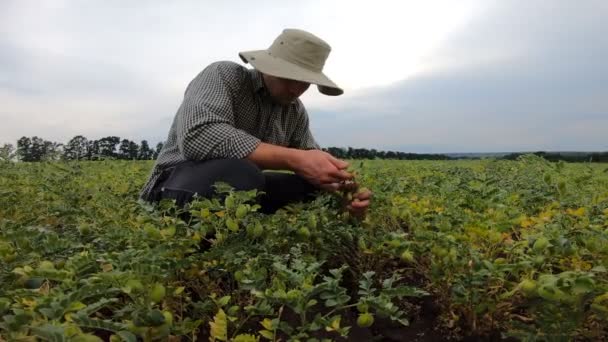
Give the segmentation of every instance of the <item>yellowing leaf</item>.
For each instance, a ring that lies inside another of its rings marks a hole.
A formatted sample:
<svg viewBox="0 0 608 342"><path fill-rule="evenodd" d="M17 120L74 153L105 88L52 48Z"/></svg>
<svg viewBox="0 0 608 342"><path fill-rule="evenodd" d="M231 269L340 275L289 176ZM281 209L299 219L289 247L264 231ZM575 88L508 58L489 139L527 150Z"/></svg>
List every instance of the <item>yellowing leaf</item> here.
<svg viewBox="0 0 608 342"><path fill-rule="evenodd" d="M103 272L110 272L114 269L113 268L112 264L108 263L104 264L103 263L102 268Z"/></svg>
<svg viewBox="0 0 608 342"><path fill-rule="evenodd" d="M176 226L174 225L172 225L167 228L160 231L163 237L172 237L174 236L176 231Z"/></svg>
<svg viewBox="0 0 608 342"><path fill-rule="evenodd" d="M198 241L197 242L201 241L201 235L197 232L195 232L192 237L193 242L194 241Z"/></svg>
<svg viewBox="0 0 608 342"><path fill-rule="evenodd" d="M520 223L521 227L526 228L527 228L531 227L534 223L534 221L532 219L525 216L522 216L520 219Z"/></svg>
<svg viewBox="0 0 608 342"><path fill-rule="evenodd" d="M547 211L545 211L540 214L539 213L539 218L544 221L546 222L550 221L553 216L553 212L549 210Z"/></svg>
<svg viewBox="0 0 608 342"><path fill-rule="evenodd" d="M340 329L340 324L341 318L340 316L336 316L331 322L330 325L326 327L326 331L330 332L331 331L336 331Z"/></svg>
<svg viewBox="0 0 608 342"><path fill-rule="evenodd" d="M70 304L66 310L66 311L70 312L74 311L78 311L88 306L79 301L76 301L71 303Z"/></svg>
<svg viewBox="0 0 608 342"><path fill-rule="evenodd" d="M226 315L224 311L220 308L218 312L214 317L214 321L209 323L210 327L210 336L209 341L215 341L217 340L222 341L227 341L227 324L228 324Z"/></svg>
<svg viewBox="0 0 608 342"><path fill-rule="evenodd" d="M270 331L266 330L260 330L259 333L261 335L267 339L270 340L274 340L274 333Z"/></svg>
<svg viewBox="0 0 608 342"><path fill-rule="evenodd" d="M587 210L583 207L581 207L575 210L571 209L567 209L567 213L570 215L578 217L581 217L585 215L586 211Z"/></svg>
<svg viewBox="0 0 608 342"><path fill-rule="evenodd" d="M215 215L221 218L223 218L225 215L225 211L219 211L215 213Z"/></svg>
<svg viewBox="0 0 608 342"><path fill-rule="evenodd" d="M265 318L261 323L261 324L265 329L270 330L274 330L273 327L272 320L267 318Z"/></svg>
<svg viewBox="0 0 608 342"><path fill-rule="evenodd" d="M259 338L251 334L239 334L231 341L236 342L255 342L259 341Z"/></svg>
<svg viewBox="0 0 608 342"><path fill-rule="evenodd" d="M31 299L23 298L21 301L21 302L24 306L32 309L36 307L37 306L37 302L36 301Z"/></svg>
<svg viewBox="0 0 608 342"><path fill-rule="evenodd" d="M23 276L27 276L27 273L24 268L20 267L16 267L16 268L12 270L12 273Z"/></svg>

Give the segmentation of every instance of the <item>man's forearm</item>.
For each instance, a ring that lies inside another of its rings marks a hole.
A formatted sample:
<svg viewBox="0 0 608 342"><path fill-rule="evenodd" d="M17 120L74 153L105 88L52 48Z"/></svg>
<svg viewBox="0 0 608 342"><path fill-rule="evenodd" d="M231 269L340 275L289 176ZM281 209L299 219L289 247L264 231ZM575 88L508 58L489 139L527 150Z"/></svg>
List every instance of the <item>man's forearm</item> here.
<svg viewBox="0 0 608 342"><path fill-rule="evenodd" d="M279 146L261 142L253 152L249 154L246 158L254 163L262 169L282 169L295 171L295 169L301 150Z"/></svg>

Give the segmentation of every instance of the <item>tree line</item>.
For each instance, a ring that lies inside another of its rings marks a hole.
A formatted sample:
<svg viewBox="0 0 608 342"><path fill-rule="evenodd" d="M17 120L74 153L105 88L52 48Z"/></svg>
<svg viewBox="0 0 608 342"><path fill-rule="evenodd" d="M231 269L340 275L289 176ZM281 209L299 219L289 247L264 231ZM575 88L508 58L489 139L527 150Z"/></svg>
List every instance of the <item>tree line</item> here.
<svg viewBox="0 0 608 342"><path fill-rule="evenodd" d="M4 144L0 149L0 159L5 161L16 160L30 162L56 160L94 160L111 159L134 160L155 160L163 147L163 142L158 142L153 150L146 140L142 140L139 144L128 139L121 139L116 136L110 136L95 140L91 140L81 135L77 135L64 144L45 140L39 137L21 137L17 142L16 148L11 144ZM341 159L386 159L419 160L425 159L440 160L452 159L446 155L436 154L421 154L390 151L379 151L375 149L357 148L348 147L344 148L335 147L323 148L323 150Z"/></svg>
<svg viewBox="0 0 608 342"><path fill-rule="evenodd" d="M17 142L16 147L11 144L4 144L0 149L0 159L5 161L16 160L28 162L59 160L93 160L112 159L135 160L153 160L157 158L163 146L162 142L157 143L155 148L151 148L149 144L146 140L142 140L139 144L128 139L121 139L116 136L110 136L99 139L88 139L81 135L77 135L70 140L65 144L49 141L36 136L32 137L21 137Z"/></svg>
<svg viewBox="0 0 608 342"><path fill-rule="evenodd" d="M528 153L526 154L533 154L541 157L549 161L558 162L556 161L577 162L601 162L603 163L608 162L608 152L550 152L538 151L540 152ZM520 157L524 153L512 153L504 156L502 159L507 160L515 160Z"/></svg>
<svg viewBox="0 0 608 342"><path fill-rule="evenodd" d="M141 140L139 144L128 139L121 139L116 136L110 136L95 140L91 140L81 135L77 135L65 144L49 141L39 137L21 137L17 142L16 147L11 144L5 144L0 147L0 161L7 161L16 160L29 162L55 160L96 160L111 159L134 160L155 160L162 149L164 142L158 142L153 149L146 140ZM321 149L340 159L385 159L408 160L440 160L463 159L449 156L444 154L423 154L348 147L330 147ZM533 153L550 161L585 162L608 162L608 152L545 152L541 151ZM496 159L515 160L524 153L512 153ZM467 159L480 159L468 157Z"/></svg>
<svg viewBox="0 0 608 342"><path fill-rule="evenodd" d="M331 147L321 149L331 154L335 157L341 159L386 159L409 160L448 160L454 158L441 154L425 154L411 153L392 151L379 151L375 149L358 148L346 147L348 148L332 147Z"/></svg>

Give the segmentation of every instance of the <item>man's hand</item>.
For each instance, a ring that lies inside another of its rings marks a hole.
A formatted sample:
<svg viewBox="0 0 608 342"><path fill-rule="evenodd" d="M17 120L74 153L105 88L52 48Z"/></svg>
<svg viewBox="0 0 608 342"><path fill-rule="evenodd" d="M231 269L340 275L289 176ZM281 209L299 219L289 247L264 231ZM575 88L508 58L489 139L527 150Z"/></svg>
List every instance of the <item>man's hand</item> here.
<svg viewBox="0 0 608 342"><path fill-rule="evenodd" d="M360 219L364 218L371 201L372 193L370 190L363 188L357 192L353 196L353 201L345 207L350 213L351 215Z"/></svg>
<svg viewBox="0 0 608 342"><path fill-rule="evenodd" d="M288 169L293 171L304 178L312 184L324 190L332 192L339 191L347 191L353 194L352 199L342 205L354 216L360 219L364 217L369 206L372 194L370 190L362 189L357 192L358 185L352 181L353 175L345 170L349 167L348 163L334 157L330 154L320 150L302 150L278 146L266 143L260 143L258 146L247 158L263 169Z"/></svg>
<svg viewBox="0 0 608 342"><path fill-rule="evenodd" d="M291 167L294 172L304 178L310 183L314 185L325 189L329 187L335 187L332 184L352 179L352 175L345 170L349 165L347 162L337 159L330 154L320 150L299 150L293 154L291 162Z"/></svg>
<svg viewBox="0 0 608 342"><path fill-rule="evenodd" d="M343 192L343 208L349 211L352 216L359 219L363 219L371 202L372 192L366 188L359 189L356 182L349 181L347 182L324 184L321 188L326 191L334 193L335 192ZM348 193L348 196L344 195Z"/></svg>

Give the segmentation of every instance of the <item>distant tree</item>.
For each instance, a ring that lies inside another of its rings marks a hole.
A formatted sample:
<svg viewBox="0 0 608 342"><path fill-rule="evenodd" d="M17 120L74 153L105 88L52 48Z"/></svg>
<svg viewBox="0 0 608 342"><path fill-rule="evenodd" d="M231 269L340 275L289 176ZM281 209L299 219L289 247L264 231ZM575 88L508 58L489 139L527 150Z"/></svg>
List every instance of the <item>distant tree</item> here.
<svg viewBox="0 0 608 342"><path fill-rule="evenodd" d="M129 146L131 141L127 139L123 139L120 144L118 154L119 159L129 159Z"/></svg>
<svg viewBox="0 0 608 342"><path fill-rule="evenodd" d="M139 148L138 144L132 141L127 139L123 139L121 142L119 149L118 155L119 159L131 160L135 160L138 159Z"/></svg>
<svg viewBox="0 0 608 342"><path fill-rule="evenodd" d="M132 141L129 142L128 155L128 159L132 160L136 160L138 157L139 149L139 145L136 143Z"/></svg>
<svg viewBox="0 0 608 342"><path fill-rule="evenodd" d="M89 140L87 146L86 160L98 160L100 155L99 150L99 144L98 140Z"/></svg>
<svg viewBox="0 0 608 342"><path fill-rule="evenodd" d="M47 160L58 160L61 153L62 144L45 140L39 137L35 136L33 137L23 137L18 140L17 145L17 155L19 160L29 162Z"/></svg>
<svg viewBox="0 0 608 342"><path fill-rule="evenodd" d="M333 156L337 158L342 159L346 158L346 151L342 148L332 147L330 147L325 150Z"/></svg>
<svg viewBox="0 0 608 342"><path fill-rule="evenodd" d="M48 161L53 161L60 160L62 156L63 152L63 147L65 146L61 143L53 142L45 140L43 140L44 147L43 150L44 152L41 157L41 160Z"/></svg>
<svg viewBox="0 0 608 342"><path fill-rule="evenodd" d="M375 149L371 149L369 153L369 155L370 159L374 159L378 157L378 151Z"/></svg>
<svg viewBox="0 0 608 342"><path fill-rule="evenodd" d="M31 138L31 153L32 161L41 161L45 155L46 153L47 144L44 139L35 136Z"/></svg>
<svg viewBox="0 0 608 342"><path fill-rule="evenodd" d="M85 137L81 135L77 135L70 140L64 147L63 154L63 159L70 160L76 160L87 159L87 155L89 142Z"/></svg>
<svg viewBox="0 0 608 342"><path fill-rule="evenodd" d="M138 158L136 159L143 160L148 160L152 159L154 155L154 151L150 148L148 143L147 140L142 140L139 149Z"/></svg>
<svg viewBox="0 0 608 342"><path fill-rule="evenodd" d="M19 160L27 162L29 161L33 161L32 152L31 154L32 146L31 138L23 136L17 142L17 155Z"/></svg>
<svg viewBox="0 0 608 342"><path fill-rule="evenodd" d="M108 136L98 140L99 156L106 158L117 158L116 147L120 142L120 138L116 136Z"/></svg>
<svg viewBox="0 0 608 342"><path fill-rule="evenodd" d="M164 143L162 142L158 142L156 146L156 148L154 154L153 159L157 159L160 153L164 146Z"/></svg>
<svg viewBox="0 0 608 342"><path fill-rule="evenodd" d="M13 160L16 156L16 152L15 148L12 144L6 143L1 147L0 148L0 162L8 162Z"/></svg>

